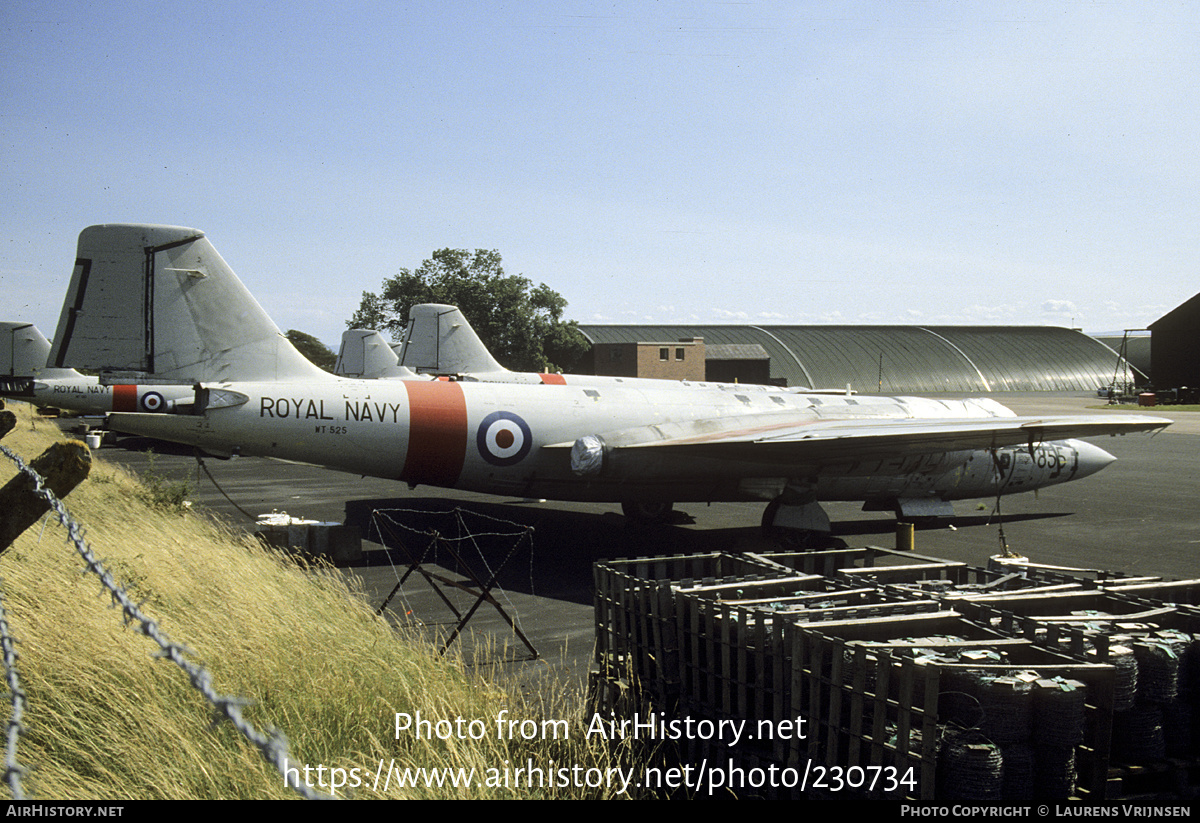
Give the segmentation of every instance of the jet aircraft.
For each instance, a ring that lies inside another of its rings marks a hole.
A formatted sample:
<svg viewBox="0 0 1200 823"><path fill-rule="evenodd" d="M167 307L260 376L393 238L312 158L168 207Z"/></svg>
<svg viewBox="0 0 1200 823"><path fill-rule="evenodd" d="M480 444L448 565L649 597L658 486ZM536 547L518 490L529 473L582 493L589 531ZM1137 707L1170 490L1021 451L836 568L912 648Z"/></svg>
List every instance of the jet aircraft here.
<svg viewBox="0 0 1200 823"><path fill-rule="evenodd" d="M20 399L41 407L51 407L95 415L116 411L156 413L170 411L180 401L191 402L194 393L190 385L150 385L125 382L102 383L99 377L85 375L72 368L60 368L49 366L46 361L52 346L35 326L28 323L7 321L0 323L0 382L0 397Z"/></svg>
<svg viewBox="0 0 1200 823"><path fill-rule="evenodd" d="M276 457L405 482L504 495L621 503L629 514L651 517L679 502L770 500L763 524L829 530L821 500L854 500L911 514L944 514L951 501L1031 490L1091 475L1116 458L1077 437L1159 430L1171 421L1142 415L1019 417L989 398L956 400L909 397L833 396L774 387L609 378L572 386L569 381L361 380L330 375L312 365L288 342L200 230L170 226L117 224L89 227L80 234L75 268L51 356L54 361L102 371L139 372L195 386L194 399L169 415L113 413L109 425L116 430L194 445L214 454Z"/></svg>
<svg viewBox="0 0 1200 823"><path fill-rule="evenodd" d="M403 339L398 344L389 344L378 331L355 329L344 332L334 373L341 375L374 379L450 379L475 382L607 386L626 384L660 388L678 388L682 381L621 377L509 371L496 361L460 310L455 306L443 304L417 304L410 309L409 318ZM682 383L682 385L716 387L716 383ZM831 389L814 393L831 393Z"/></svg>

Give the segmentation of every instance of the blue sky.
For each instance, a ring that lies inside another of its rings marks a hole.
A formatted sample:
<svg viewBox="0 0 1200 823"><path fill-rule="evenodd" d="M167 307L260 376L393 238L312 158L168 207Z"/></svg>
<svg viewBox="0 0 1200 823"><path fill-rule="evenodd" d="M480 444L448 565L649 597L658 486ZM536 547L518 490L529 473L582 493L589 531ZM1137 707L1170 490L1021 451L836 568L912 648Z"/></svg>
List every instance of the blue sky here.
<svg viewBox="0 0 1200 823"><path fill-rule="evenodd" d="M1175 2L683 2L163 2L6 0L0 7L0 181L6 204L0 222L0 279L6 320L30 320L52 336L82 227L100 222L157 222L201 228L281 327L309 331L334 347L362 292L443 247L498 249L508 270L561 291L579 322L976 323L1076 325L1093 332L1145 326L1200 290L1200 87L1200 5Z"/></svg>

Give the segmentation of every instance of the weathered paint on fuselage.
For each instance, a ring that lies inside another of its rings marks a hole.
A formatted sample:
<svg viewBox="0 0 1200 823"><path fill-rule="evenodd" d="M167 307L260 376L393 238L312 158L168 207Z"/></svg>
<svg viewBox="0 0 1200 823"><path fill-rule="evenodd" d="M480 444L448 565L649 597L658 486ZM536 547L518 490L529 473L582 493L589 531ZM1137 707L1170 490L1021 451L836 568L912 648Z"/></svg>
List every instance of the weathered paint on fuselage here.
<svg viewBox="0 0 1200 823"><path fill-rule="evenodd" d="M207 384L246 396L241 404L209 409L199 416L120 416L118 429L195 444L217 453L269 456L418 484L499 494L596 501L648 500L695 501L764 499L777 495L783 484L806 485L824 500L863 500L913 496L959 499L995 494L999 485L1010 487L1022 453L1039 471L1021 473L1020 491L1080 477L1079 448L1089 448L1111 460L1102 450L1076 440L1038 446L1030 458L1029 449L957 452L883 460L842 461L801 467L728 460L641 448L617 475L582 478L571 472L570 448L557 447L587 435L634 430L651 441L659 430L692 426L699 435L715 422L753 417L756 422L869 418L873 419L1010 417L1013 413L992 400L934 400L918 398L815 396L770 387L637 381L629 384L528 386L466 381L367 381L336 378L322 382Z"/></svg>

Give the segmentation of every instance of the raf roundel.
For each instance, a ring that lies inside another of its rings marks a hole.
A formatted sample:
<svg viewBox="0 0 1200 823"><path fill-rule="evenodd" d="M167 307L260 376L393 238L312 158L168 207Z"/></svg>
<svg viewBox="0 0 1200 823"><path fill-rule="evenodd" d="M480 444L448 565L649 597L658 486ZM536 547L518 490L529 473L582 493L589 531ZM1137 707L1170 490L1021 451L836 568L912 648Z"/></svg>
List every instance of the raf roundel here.
<svg viewBox="0 0 1200 823"><path fill-rule="evenodd" d="M163 409L165 402L163 396L159 393L155 391L149 391L144 394L141 399L141 404L143 409L148 412L157 412Z"/></svg>
<svg viewBox="0 0 1200 823"><path fill-rule="evenodd" d="M523 459L531 449L532 439L530 429L523 419L510 412L498 411L490 414L481 422L477 434L477 446L480 454L488 463L498 466L511 466Z"/></svg>

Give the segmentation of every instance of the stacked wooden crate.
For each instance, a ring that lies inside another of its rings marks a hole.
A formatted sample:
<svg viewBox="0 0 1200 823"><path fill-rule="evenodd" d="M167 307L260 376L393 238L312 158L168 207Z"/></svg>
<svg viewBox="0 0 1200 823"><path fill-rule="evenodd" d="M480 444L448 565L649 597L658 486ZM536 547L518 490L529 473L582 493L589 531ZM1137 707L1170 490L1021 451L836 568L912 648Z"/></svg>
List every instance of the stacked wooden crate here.
<svg viewBox="0 0 1200 823"><path fill-rule="evenodd" d="M1179 636L1142 635L1132 643L1144 669L1155 664L1169 671L1171 654L1192 654L1191 634L1200 609L1146 598L1200 602L1200 584L1172 584L1099 572L1003 563L985 569L881 549L843 549L826 552L694 556L608 562L596 566L597 655L595 705L598 711L734 722L793 734L747 734L737 742L684 735L675 753L684 761L773 767L859 776L886 768L901 784L867 786L862 779L823 786L828 791L933 799L1107 798L1115 794L1110 760L1114 736L1144 734L1122 716L1125 677L1121 635L1095 629L1083 614L1078 624L1041 618L1050 604L1069 602L1094 612L1108 604L1126 619L1110 623L1126 631L1131 620L1156 618L1155 631L1174 630ZM757 793L786 796L793 788L773 786ZM1122 742L1122 759L1137 749ZM1192 686L1175 687L1191 699Z"/></svg>

